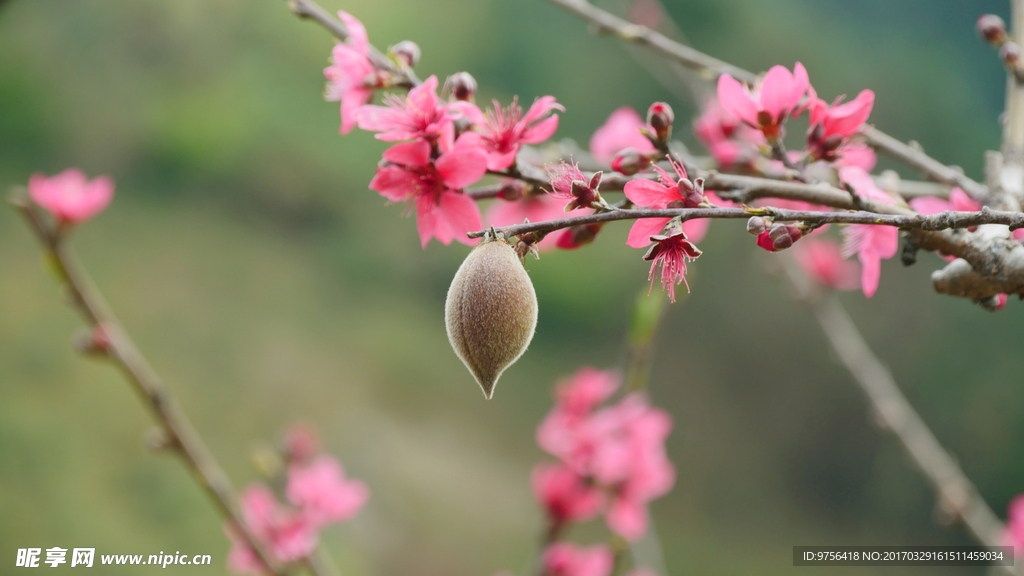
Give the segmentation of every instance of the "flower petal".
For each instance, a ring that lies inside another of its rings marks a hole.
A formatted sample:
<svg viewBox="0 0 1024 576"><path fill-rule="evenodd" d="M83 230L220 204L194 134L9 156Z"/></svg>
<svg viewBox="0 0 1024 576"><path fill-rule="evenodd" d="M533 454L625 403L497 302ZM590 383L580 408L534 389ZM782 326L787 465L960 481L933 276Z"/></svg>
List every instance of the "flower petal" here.
<svg viewBox="0 0 1024 576"><path fill-rule="evenodd" d="M719 102L723 109L751 125L757 128L758 124L757 118L758 109L749 92L741 83L728 74L724 74L719 77L717 88L717 94Z"/></svg>
<svg viewBox="0 0 1024 576"><path fill-rule="evenodd" d="M487 172L487 154L480 148L470 148L460 149L457 144L455 149L437 159L435 165L444 183L449 187L455 189L460 189L479 180Z"/></svg>
<svg viewBox="0 0 1024 576"><path fill-rule="evenodd" d="M398 164L409 166L421 167L426 166L430 159L431 151L431 147L429 143L423 140L398 144L391 147L384 152L381 156L386 160Z"/></svg>
<svg viewBox="0 0 1024 576"><path fill-rule="evenodd" d="M678 186L668 187L656 182L645 179L637 179L628 181L624 187L624 193L629 200L638 206L663 208L670 202L677 200L682 200L679 191Z"/></svg>
<svg viewBox="0 0 1024 576"><path fill-rule="evenodd" d="M551 116L527 128L522 134L521 141L528 144L536 144L544 141L551 137L557 129L559 123L559 119L558 115L551 115Z"/></svg>
<svg viewBox="0 0 1024 576"><path fill-rule="evenodd" d="M636 220L630 229L626 244L633 248L642 248L651 244L650 236L660 234L671 218L645 218Z"/></svg>

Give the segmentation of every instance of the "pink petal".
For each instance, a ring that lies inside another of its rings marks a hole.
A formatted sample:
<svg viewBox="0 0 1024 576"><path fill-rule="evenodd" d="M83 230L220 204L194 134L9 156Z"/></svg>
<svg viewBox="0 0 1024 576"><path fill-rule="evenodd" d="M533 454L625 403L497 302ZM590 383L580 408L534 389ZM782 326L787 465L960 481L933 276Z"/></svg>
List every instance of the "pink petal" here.
<svg viewBox="0 0 1024 576"><path fill-rule="evenodd" d="M370 100L372 93L370 90L359 88L353 88L342 95L340 108L341 118L341 122L340 133L344 135L352 131L355 127L357 123L356 111Z"/></svg>
<svg viewBox="0 0 1024 576"><path fill-rule="evenodd" d="M794 69L793 81L790 98L790 108L794 109L807 92L811 90L808 73L802 63L796 61Z"/></svg>
<svg viewBox="0 0 1024 576"><path fill-rule="evenodd" d="M393 146L385 151L382 155L384 159L394 163L408 166L421 167L426 166L430 159L431 151L431 147L429 143L423 140L417 140L417 141L399 144Z"/></svg>
<svg viewBox="0 0 1024 576"><path fill-rule="evenodd" d="M559 119L558 115L551 115L551 116L527 128L524 132L521 138L522 142L528 144L536 144L544 141L551 137L557 129L559 123Z"/></svg>
<svg viewBox="0 0 1024 576"><path fill-rule="evenodd" d="M948 201L935 197L927 196L914 198L909 201L909 205L916 211L922 214L936 214L952 209Z"/></svg>
<svg viewBox="0 0 1024 576"><path fill-rule="evenodd" d="M480 230L482 226L479 209L475 201L463 194L446 191L441 193L440 202L440 209L456 241L468 245L474 245L478 240L466 237L469 232Z"/></svg>
<svg viewBox="0 0 1024 576"><path fill-rule="evenodd" d="M790 109L795 105L792 96L794 92L795 82L792 73L783 66L777 65L769 69L762 82L759 94L761 108L769 113L773 119L777 121Z"/></svg>
<svg viewBox="0 0 1024 576"><path fill-rule="evenodd" d="M875 254L882 259L889 259L896 255L899 245L899 232L896 227L888 226L872 226L872 231L870 243L870 250Z"/></svg>
<svg viewBox="0 0 1024 576"><path fill-rule="evenodd" d="M544 96L536 99L524 116L521 121L525 125L530 124L552 110L565 111L565 107L557 103L555 97L551 96Z"/></svg>
<svg viewBox="0 0 1024 576"><path fill-rule="evenodd" d="M604 163L610 163L614 156L623 149L631 147L643 152L649 152L654 151L654 147L647 138L640 133L640 128L644 125L644 121L633 108L625 106L613 111L604 124L595 131L590 140L589 147L591 153L597 161Z"/></svg>
<svg viewBox="0 0 1024 576"><path fill-rule="evenodd" d="M702 218L688 220L682 223L682 229L690 241L694 243L700 242L705 237L710 225L710 219Z"/></svg>
<svg viewBox="0 0 1024 576"><path fill-rule="evenodd" d="M420 85L410 90L407 97L412 109L433 113L436 109L438 105L438 100L436 92L438 84L437 75L433 75L428 78Z"/></svg>
<svg viewBox="0 0 1024 576"><path fill-rule="evenodd" d="M338 15L347 28L350 37L348 42L356 49L365 54L368 46L368 36L364 25L356 18L347 12L339 10Z"/></svg>
<svg viewBox="0 0 1024 576"><path fill-rule="evenodd" d="M639 206L648 207L663 208L670 202L677 200L682 200L679 192L678 187L674 186L670 188L653 181L642 178L631 180L625 184L624 191L625 195L630 201Z"/></svg>
<svg viewBox="0 0 1024 576"><path fill-rule="evenodd" d="M460 113L464 116L473 124L478 126L482 126L486 124L486 118L483 112L474 104L470 102L461 101L457 101L450 104L450 108Z"/></svg>
<svg viewBox="0 0 1024 576"><path fill-rule="evenodd" d="M626 244L631 247L636 248L642 248L651 244L650 236L659 235L671 218L647 218L636 220L630 229Z"/></svg>
<svg viewBox="0 0 1024 576"><path fill-rule="evenodd" d="M487 170L498 171L506 170L515 163L517 154L520 148L517 144L512 150L504 153L493 151L487 153Z"/></svg>
<svg viewBox="0 0 1024 576"><path fill-rule="evenodd" d="M723 73L719 78L717 88L717 94L719 102L723 109L751 125L755 127L759 125L757 120L758 108L745 87L731 76Z"/></svg>
<svg viewBox="0 0 1024 576"><path fill-rule="evenodd" d="M954 210L974 212L982 210L982 206L972 198L965 193L961 188L956 187L951 190L950 197L950 201Z"/></svg>
<svg viewBox="0 0 1024 576"><path fill-rule="evenodd" d="M612 504L606 514L606 520L610 529L627 540L632 541L638 540L643 536L647 529L648 518L645 506L640 502L624 498L617 498Z"/></svg>
<svg viewBox="0 0 1024 576"><path fill-rule="evenodd" d="M384 106L368 105L364 105L355 110L353 114L360 129L377 132L382 132L386 130L390 130L394 127L393 113L392 109Z"/></svg>
<svg viewBox="0 0 1024 576"><path fill-rule="evenodd" d="M452 239L452 235L446 224L441 222L437 207L432 198L425 196L419 196L416 201L417 207L417 230L421 240L421 246L425 250L431 238L435 237L444 245L449 245Z"/></svg>
<svg viewBox="0 0 1024 576"><path fill-rule="evenodd" d="M881 261L878 256L867 252L861 252L858 257L862 265L862 272L861 279L862 291L867 298L871 298L876 291L880 280L881 266Z"/></svg>
<svg viewBox="0 0 1024 576"><path fill-rule="evenodd" d="M829 121L826 127L829 135L836 135L847 137L856 134L867 120L872 110L875 97L874 92L870 90L864 90L852 101L838 106L832 109L829 115Z"/></svg>
<svg viewBox="0 0 1024 576"><path fill-rule="evenodd" d="M377 192L392 202L400 202L417 195L419 190L419 178L414 174L399 166L388 166L383 168L379 168L369 185L369 189Z"/></svg>
<svg viewBox="0 0 1024 576"><path fill-rule="evenodd" d="M460 189L479 180L487 172L487 154L479 148L460 149L457 144L455 149L437 159L435 165L442 179L447 186L454 189Z"/></svg>

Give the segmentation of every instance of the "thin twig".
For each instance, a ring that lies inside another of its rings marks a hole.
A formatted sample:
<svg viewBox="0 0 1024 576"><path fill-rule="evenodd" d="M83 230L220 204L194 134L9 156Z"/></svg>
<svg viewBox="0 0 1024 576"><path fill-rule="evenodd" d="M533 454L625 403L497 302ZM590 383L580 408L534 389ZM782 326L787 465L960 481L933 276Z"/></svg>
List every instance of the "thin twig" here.
<svg viewBox="0 0 1024 576"><path fill-rule="evenodd" d="M992 548L1003 545L1002 538L1005 527L954 459L944 448L898 387L891 373L873 353L848 313L834 295L823 297L791 260L787 259L784 264L786 276L795 288L801 299L810 305L822 329L842 363L862 390L885 430L892 432L937 492L943 508L961 518L972 536L982 545ZM1013 567L1004 567L1007 573L1014 573Z"/></svg>
<svg viewBox="0 0 1024 576"><path fill-rule="evenodd" d="M911 214L885 214L861 211L843 212L827 212L801 211L772 208L749 208L620 209L582 216L496 228L495 230L509 236L516 236L530 232L550 232L575 226L594 223L647 218L678 218L682 221L701 218L718 219L746 219L752 216L770 216L774 221L801 222L812 224L843 223L893 226L903 229L912 229L932 231L971 227L983 224L1001 224L1013 227L1024 227L1024 213L996 211L987 209L977 212L958 212L948 211L933 215ZM482 237L486 231L482 230L467 234L471 238Z"/></svg>
<svg viewBox="0 0 1024 576"><path fill-rule="evenodd" d="M547 0L591 24L598 33L611 34L623 40L646 46L665 56L686 66L697 70L713 78L725 73L743 81L752 83L757 79L755 74L714 58L682 44L644 26L631 23L608 12L592 5L584 0ZM868 143L926 174L931 179L960 187L977 199L984 199L986 192L985 186L969 178L961 172L943 164L920 151L870 126L865 131Z"/></svg>
<svg viewBox="0 0 1024 576"><path fill-rule="evenodd" d="M118 367L146 405L167 436L167 446L178 453L197 481L210 497L236 533L244 538L249 545L273 574L283 574L274 564L261 545L247 529L238 510L235 491L228 477L212 455L191 423L122 327L111 312L103 299L62 240L61 235L49 225L40 212L16 191L12 196L12 202L24 217L62 279L75 307L91 328L101 327L109 340L107 356Z"/></svg>

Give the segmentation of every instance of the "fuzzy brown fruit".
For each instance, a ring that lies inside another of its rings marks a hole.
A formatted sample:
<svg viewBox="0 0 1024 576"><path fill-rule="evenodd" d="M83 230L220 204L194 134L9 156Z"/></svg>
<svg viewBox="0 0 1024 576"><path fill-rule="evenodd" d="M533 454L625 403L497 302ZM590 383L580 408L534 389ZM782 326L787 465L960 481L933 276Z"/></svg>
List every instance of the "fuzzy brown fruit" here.
<svg viewBox="0 0 1024 576"><path fill-rule="evenodd" d="M448 292L445 308L447 334L452 348L478 382L486 398L491 399L496 382L502 373L524 353L534 334L537 322L538 306L535 291L530 278L512 247L503 239L490 239L483 242L473 249L456 273Z"/></svg>

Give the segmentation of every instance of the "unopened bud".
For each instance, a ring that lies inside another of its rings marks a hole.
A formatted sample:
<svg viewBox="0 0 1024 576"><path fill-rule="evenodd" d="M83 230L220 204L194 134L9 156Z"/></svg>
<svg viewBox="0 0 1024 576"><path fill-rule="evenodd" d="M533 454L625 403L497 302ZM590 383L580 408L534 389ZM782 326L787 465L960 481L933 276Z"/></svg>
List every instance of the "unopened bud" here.
<svg viewBox="0 0 1024 576"><path fill-rule="evenodd" d="M478 382L486 398L491 398L496 383L501 374L523 354L533 337L537 321L538 308L536 294L531 280L514 249L504 239L486 239L471 251L457 272L448 291L445 307L446 329L452 348Z"/></svg>
<svg viewBox="0 0 1024 576"><path fill-rule="evenodd" d="M976 23L976 31L986 42L998 45L1004 42L1006 33L1005 23L1001 17L991 14L986 14L979 17Z"/></svg>
<svg viewBox="0 0 1024 576"><path fill-rule="evenodd" d="M391 52L398 60L410 68L415 67L419 60L421 55L421 51L418 45L414 41L406 40L399 43L392 47Z"/></svg>
<svg viewBox="0 0 1024 576"><path fill-rule="evenodd" d="M557 237L556 246L561 249L569 250L576 249L589 244L593 242L604 223L595 223L591 224L581 225L574 226L564 231Z"/></svg>
<svg viewBox="0 0 1024 576"><path fill-rule="evenodd" d="M154 453L158 453L163 452L175 446L175 442L164 428L152 428L143 436L143 444L148 450Z"/></svg>
<svg viewBox="0 0 1024 576"><path fill-rule="evenodd" d="M1013 42L1008 41L1002 45L999 51L999 55L1001 59L1007 67L1015 67L1021 58L1021 49L1019 45Z"/></svg>
<svg viewBox="0 0 1024 576"><path fill-rule="evenodd" d="M497 197L507 201L514 201L520 199L524 194L526 185L519 180L505 179L501 184L500 188L496 195Z"/></svg>
<svg viewBox="0 0 1024 576"><path fill-rule="evenodd" d="M772 242L772 246L775 251L779 251L784 250L790 247L803 236L802 232L797 226L781 224L776 224L770 229L768 237Z"/></svg>
<svg viewBox="0 0 1024 576"><path fill-rule="evenodd" d="M755 236L759 236L767 230L767 222L762 217L753 216L748 221L746 226L748 233Z"/></svg>
<svg viewBox="0 0 1024 576"><path fill-rule="evenodd" d="M280 454L267 443L261 442L252 448L250 452L250 457L253 464L258 471L266 478L272 478L276 477L281 473L285 466Z"/></svg>
<svg viewBox="0 0 1024 576"><path fill-rule="evenodd" d="M477 83L474 77L467 72L462 71L449 77L448 81L452 96L457 100L466 101L473 101L477 88Z"/></svg>
<svg viewBox="0 0 1024 576"><path fill-rule="evenodd" d="M281 442L281 451L285 459L289 462L304 462L311 461L320 451L319 437L313 428L303 423L298 423L289 428L284 435Z"/></svg>
<svg viewBox="0 0 1024 576"><path fill-rule="evenodd" d="M661 102L656 102L649 107L647 115L647 124L654 129L657 137L662 142L667 141L671 133L672 125L674 121L674 113L671 107L667 103Z"/></svg>
<svg viewBox="0 0 1024 576"><path fill-rule="evenodd" d="M622 150L612 159L611 166L614 171L629 176L633 175L646 168L651 165L651 157L634 148L630 147Z"/></svg>
<svg viewBox="0 0 1024 576"><path fill-rule="evenodd" d="M103 325L97 325L90 331L83 330L77 333L72 340L73 347L80 353L93 356L106 356L109 352L111 341L109 329Z"/></svg>

